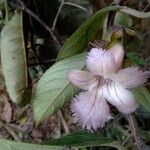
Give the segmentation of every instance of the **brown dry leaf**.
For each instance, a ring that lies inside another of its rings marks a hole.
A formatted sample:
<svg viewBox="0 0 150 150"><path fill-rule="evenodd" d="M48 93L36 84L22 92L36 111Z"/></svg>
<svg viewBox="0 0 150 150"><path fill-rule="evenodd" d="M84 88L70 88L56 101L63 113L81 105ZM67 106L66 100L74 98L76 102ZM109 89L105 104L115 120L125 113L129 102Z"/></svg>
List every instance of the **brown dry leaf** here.
<svg viewBox="0 0 150 150"><path fill-rule="evenodd" d="M8 124L11 120L12 116L12 108L10 102L8 101L8 97L6 95L2 95L3 97L4 102L3 109L1 115L1 119L7 122Z"/></svg>

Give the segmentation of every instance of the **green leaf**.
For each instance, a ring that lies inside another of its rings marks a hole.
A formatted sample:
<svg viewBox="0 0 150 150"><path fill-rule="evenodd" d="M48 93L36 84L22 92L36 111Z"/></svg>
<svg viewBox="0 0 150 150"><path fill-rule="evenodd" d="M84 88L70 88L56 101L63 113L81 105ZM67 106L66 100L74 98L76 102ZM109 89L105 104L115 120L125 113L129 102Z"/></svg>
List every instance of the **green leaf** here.
<svg viewBox="0 0 150 150"><path fill-rule="evenodd" d="M146 131L141 129L139 130L141 138L145 141L146 141L146 143L150 141L150 131Z"/></svg>
<svg viewBox="0 0 150 150"><path fill-rule="evenodd" d="M105 137L99 134L92 134L84 132L75 132L77 133L73 133L69 135L67 135L58 139L54 139L50 141L46 142L46 144L51 145L55 145L60 146L64 145L69 146L76 146L81 147L86 146L84 147L95 146L105 146L114 147L121 150L121 148L123 149L121 145L119 143L115 142L114 141L112 138Z"/></svg>
<svg viewBox="0 0 150 150"><path fill-rule="evenodd" d="M136 99L141 106L149 112L150 112L150 94L146 88L144 87L139 87L132 90L132 91Z"/></svg>
<svg viewBox="0 0 150 150"><path fill-rule="evenodd" d="M58 60L69 57L82 52L89 41L93 40L97 32L100 28L102 28L104 20L106 16L109 11L114 11L118 9L120 7L116 6L111 6L109 7L103 8L81 25L73 34L67 41L64 45L60 51L58 55Z"/></svg>
<svg viewBox="0 0 150 150"><path fill-rule="evenodd" d="M27 72L26 57L25 50L23 33L22 20L22 12L17 12L13 17L4 27L1 34L1 55L2 67L6 84L7 89L10 97L11 97L12 101L19 104L23 101L25 100L26 96L27 95L26 90L28 86Z"/></svg>
<svg viewBox="0 0 150 150"><path fill-rule="evenodd" d="M34 118L36 122L37 123L38 123L47 118L55 111L61 107L66 101L70 100L73 95L74 95L75 89L70 83L67 76L68 72L72 69L82 69L85 65L85 53L82 53L69 58L64 59L60 61L55 64L49 69L46 72L39 81L37 85L36 89L33 95L33 106Z"/></svg>
<svg viewBox="0 0 150 150"><path fill-rule="evenodd" d="M137 114L141 117L145 119L150 119L150 111L148 111L141 106L141 108L140 106L137 110Z"/></svg>
<svg viewBox="0 0 150 150"><path fill-rule="evenodd" d="M17 142L16 142L8 140L0 139L0 143L1 147L0 145L0 150L21 150L19 149L24 150L60 150L63 148L59 147L53 146L40 145L36 144L32 144L20 142L21 143Z"/></svg>
<svg viewBox="0 0 150 150"><path fill-rule="evenodd" d="M132 26L132 18L128 15L121 12L117 12L115 17L114 24L117 25L123 26L124 28L128 28Z"/></svg>
<svg viewBox="0 0 150 150"><path fill-rule="evenodd" d="M126 54L127 56L134 64L143 65L146 63L144 59L137 55L139 54L135 52L129 52Z"/></svg>
<svg viewBox="0 0 150 150"><path fill-rule="evenodd" d="M135 34L133 37L132 35L132 40L130 42L126 47L127 51L133 52L138 50L141 45L142 41L142 39L141 41L138 37L137 38Z"/></svg>

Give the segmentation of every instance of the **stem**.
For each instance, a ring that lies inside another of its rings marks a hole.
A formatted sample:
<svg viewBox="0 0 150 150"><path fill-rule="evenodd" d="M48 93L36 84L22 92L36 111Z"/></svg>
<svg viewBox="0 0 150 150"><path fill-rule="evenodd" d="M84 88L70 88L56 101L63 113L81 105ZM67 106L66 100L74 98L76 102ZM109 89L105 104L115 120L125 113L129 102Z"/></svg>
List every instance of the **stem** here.
<svg viewBox="0 0 150 150"><path fill-rule="evenodd" d="M56 24L61 11L64 4L64 0L62 0L59 8L55 17L52 27L52 31L56 30L55 29Z"/></svg>
<svg viewBox="0 0 150 150"><path fill-rule="evenodd" d="M57 48L60 49L61 48L61 44L59 42L57 38L50 27L42 20L40 19L38 15L37 15L32 11L28 8L27 7L21 0L17 0L20 5L21 5L23 10L24 10L32 17L40 23L50 34L52 38L55 43Z"/></svg>
<svg viewBox="0 0 150 150"><path fill-rule="evenodd" d="M104 21L103 28L103 30L102 39L106 39L107 31L107 25L108 19L108 15L107 15Z"/></svg>
<svg viewBox="0 0 150 150"><path fill-rule="evenodd" d="M5 12L6 14L5 19L7 23L9 20L9 15L8 8L8 4L7 0L5 0Z"/></svg>
<svg viewBox="0 0 150 150"><path fill-rule="evenodd" d="M133 139L137 148L137 150L142 150L143 143L139 135L139 131L137 122L134 115L132 114L128 114L127 117L129 123L130 129L131 130Z"/></svg>

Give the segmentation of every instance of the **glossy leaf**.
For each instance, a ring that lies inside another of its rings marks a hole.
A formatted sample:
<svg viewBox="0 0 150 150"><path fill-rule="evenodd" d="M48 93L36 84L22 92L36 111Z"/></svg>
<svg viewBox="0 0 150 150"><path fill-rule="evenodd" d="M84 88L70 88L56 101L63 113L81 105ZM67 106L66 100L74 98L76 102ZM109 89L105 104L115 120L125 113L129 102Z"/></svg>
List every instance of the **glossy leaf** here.
<svg viewBox="0 0 150 150"><path fill-rule="evenodd" d="M102 28L104 20L106 16L109 11L114 11L118 9L118 6L111 6L102 9L95 14L80 26L67 41L64 45L60 51L58 55L58 60L72 56L78 53L81 53L87 45L89 41L93 40L94 37L99 29Z"/></svg>
<svg viewBox="0 0 150 150"><path fill-rule="evenodd" d="M50 141L46 142L46 144L51 145L55 145L60 146L64 145L69 146L76 146L80 147L87 146L85 147L94 146L104 146L113 147L118 149L123 150L123 148L120 144L116 142L111 138L105 137L99 134L92 134L84 132L76 132L78 133L73 133L69 135L67 135L58 139L54 139Z"/></svg>
<svg viewBox="0 0 150 150"><path fill-rule="evenodd" d="M10 97L11 97L12 101L19 104L25 99L26 95L26 90L28 86L27 75L27 71L26 58L23 33L22 20L22 12L17 12L14 16L5 26L2 31L1 36L1 55L2 67L5 80L7 89Z"/></svg>
<svg viewBox="0 0 150 150"><path fill-rule="evenodd" d="M37 123L38 123L50 116L55 111L61 107L66 101L70 100L74 93L75 88L70 84L67 76L68 72L72 69L81 69L84 67L85 63L85 53L82 53L69 58L67 58L58 62L55 64L50 68L49 68L39 81L35 91L33 95L33 106L34 118L36 122Z"/></svg>
<svg viewBox="0 0 150 150"><path fill-rule="evenodd" d="M61 147L51 146L42 145L36 144L32 144L20 142L16 142L8 140L0 139L0 143L1 147L0 145L0 150L21 150L19 149L26 150L59 150L63 149Z"/></svg>
<svg viewBox="0 0 150 150"><path fill-rule="evenodd" d="M141 106L149 112L150 112L150 94L146 88L144 87L139 87L132 90L132 91L136 99Z"/></svg>

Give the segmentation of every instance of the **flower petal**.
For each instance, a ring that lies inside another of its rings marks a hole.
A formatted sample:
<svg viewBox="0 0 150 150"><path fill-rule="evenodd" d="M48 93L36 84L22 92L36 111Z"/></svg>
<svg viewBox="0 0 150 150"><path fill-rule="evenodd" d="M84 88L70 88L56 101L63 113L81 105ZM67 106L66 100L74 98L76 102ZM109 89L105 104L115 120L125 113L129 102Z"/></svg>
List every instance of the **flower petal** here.
<svg viewBox="0 0 150 150"><path fill-rule="evenodd" d="M113 105L113 106L117 107L119 111L126 114L134 112L137 108L138 106L132 93L128 90L127 90L123 87L117 83L113 82L108 83L110 84L104 85L103 90L104 88L104 94L106 99L107 97L107 101Z"/></svg>
<svg viewBox="0 0 150 150"><path fill-rule="evenodd" d="M110 78L115 81L119 83L127 88L132 88L143 85L147 80L150 76L150 71L144 71L146 72L139 71L141 70L137 67L131 67L129 68L128 68L121 70L116 74L111 75Z"/></svg>
<svg viewBox="0 0 150 150"><path fill-rule="evenodd" d="M73 70L69 72L68 75L70 82L77 87L79 87L81 89L86 90L90 90L96 87L98 83L96 76L92 75L90 72L77 70Z"/></svg>
<svg viewBox="0 0 150 150"><path fill-rule="evenodd" d="M87 67L93 74L105 76L105 75L116 72L116 65L115 60L113 54L108 51L103 50L98 48L92 48L90 52L89 52L87 57L86 64Z"/></svg>
<svg viewBox="0 0 150 150"><path fill-rule="evenodd" d="M97 128L102 127L106 124L104 123L112 118L111 117L108 105L106 101L103 97L102 92L98 92L97 94L97 89L96 91L86 92L82 92L77 96L74 98L71 105L71 109L73 113L75 118L77 119L77 121L82 128L85 128L91 130L96 130Z"/></svg>
<svg viewBox="0 0 150 150"><path fill-rule="evenodd" d="M111 48L109 50L114 56L115 61L117 66L117 70L118 68L119 70L122 65L124 54L123 46L120 44L116 44Z"/></svg>

